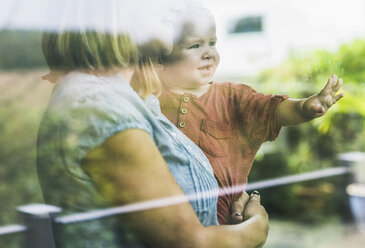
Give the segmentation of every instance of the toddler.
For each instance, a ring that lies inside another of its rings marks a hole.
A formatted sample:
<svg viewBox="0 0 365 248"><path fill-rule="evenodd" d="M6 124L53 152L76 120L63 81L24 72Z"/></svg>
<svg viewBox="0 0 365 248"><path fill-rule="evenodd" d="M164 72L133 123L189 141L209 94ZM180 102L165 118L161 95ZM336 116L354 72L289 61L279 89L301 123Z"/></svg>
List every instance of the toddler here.
<svg viewBox="0 0 365 248"><path fill-rule="evenodd" d="M318 94L302 99L291 99L284 95L266 95L257 92L247 85L228 82L219 83L210 81L218 66L220 58L215 45L217 41L215 23L214 18L210 12L200 4L192 2L188 6L185 16L186 22L180 31L181 35L176 37L172 53L162 59L162 68L159 73L163 88L162 94L159 98L163 114L202 149L210 161L221 191L218 201L218 219L221 224L231 224L232 214L240 215L240 213L230 213L231 206L241 195L247 182L247 178L256 154L262 143L276 139L282 126L293 125L312 120L325 114L330 107L344 96L337 93L343 82L335 75L331 76L323 89Z"/></svg>

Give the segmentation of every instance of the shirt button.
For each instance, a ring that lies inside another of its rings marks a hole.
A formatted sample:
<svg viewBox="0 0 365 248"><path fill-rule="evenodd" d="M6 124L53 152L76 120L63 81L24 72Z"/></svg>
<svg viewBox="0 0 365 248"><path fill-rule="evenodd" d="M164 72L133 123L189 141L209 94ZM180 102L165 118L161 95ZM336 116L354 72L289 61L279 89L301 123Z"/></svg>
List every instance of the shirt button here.
<svg viewBox="0 0 365 248"><path fill-rule="evenodd" d="M181 111L184 115L185 114L189 111L185 108L182 108Z"/></svg>
<svg viewBox="0 0 365 248"><path fill-rule="evenodd" d="M183 98L183 101L186 103L190 101L188 100L190 100L188 96L187 96Z"/></svg>
<svg viewBox="0 0 365 248"><path fill-rule="evenodd" d="M179 128L180 126L181 128L185 127L185 122L180 122L179 124Z"/></svg>
<svg viewBox="0 0 365 248"><path fill-rule="evenodd" d="M176 133L174 132L172 132L170 133L172 137L176 137Z"/></svg>

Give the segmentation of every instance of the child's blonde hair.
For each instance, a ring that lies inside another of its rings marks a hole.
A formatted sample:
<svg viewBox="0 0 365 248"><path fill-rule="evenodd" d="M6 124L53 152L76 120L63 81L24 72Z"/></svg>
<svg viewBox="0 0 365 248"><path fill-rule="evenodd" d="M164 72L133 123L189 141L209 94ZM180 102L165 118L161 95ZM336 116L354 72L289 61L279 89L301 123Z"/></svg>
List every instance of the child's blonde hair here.
<svg viewBox="0 0 365 248"><path fill-rule="evenodd" d="M175 27L175 30L174 43L178 43L182 41L183 40L185 35L190 32L193 27L203 21L208 20L212 22L215 26L215 18L213 14L210 10L204 3L204 2L197 0L188 0L184 3L186 7L185 10L182 14L180 22L178 22L178 26Z"/></svg>

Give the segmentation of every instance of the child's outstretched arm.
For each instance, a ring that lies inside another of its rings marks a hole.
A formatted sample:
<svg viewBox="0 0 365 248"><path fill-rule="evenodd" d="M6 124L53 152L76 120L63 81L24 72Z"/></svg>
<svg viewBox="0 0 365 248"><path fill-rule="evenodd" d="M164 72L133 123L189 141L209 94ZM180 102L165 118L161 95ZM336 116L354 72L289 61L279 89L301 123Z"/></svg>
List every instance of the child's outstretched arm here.
<svg viewBox="0 0 365 248"><path fill-rule="evenodd" d="M279 105L277 114L277 118L278 124L282 126L293 125L308 121L321 116L325 114L329 108L344 96L343 92L342 94L337 94L342 85L342 79L337 79L337 75L332 75L329 79L325 87L317 94L307 98L301 99L289 99L285 100Z"/></svg>

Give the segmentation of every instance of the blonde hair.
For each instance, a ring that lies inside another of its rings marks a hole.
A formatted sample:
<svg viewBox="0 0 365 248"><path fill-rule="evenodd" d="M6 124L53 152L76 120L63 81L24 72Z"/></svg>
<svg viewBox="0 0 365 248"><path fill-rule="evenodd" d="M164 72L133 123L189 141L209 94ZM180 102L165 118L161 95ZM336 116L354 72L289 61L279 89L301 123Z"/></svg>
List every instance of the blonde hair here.
<svg viewBox="0 0 365 248"><path fill-rule="evenodd" d="M142 98L146 98L152 94L156 95L158 97L161 93L161 82L157 72L156 71L156 67L159 63L157 57L145 57L140 59L138 68L136 69L131 80L131 85L139 95Z"/></svg>
<svg viewBox="0 0 365 248"><path fill-rule="evenodd" d="M42 45L43 54L50 69L58 71L68 71L77 69L90 70L101 70L132 66L136 64L138 60L138 49L129 36L125 34L116 34L93 31L65 31L63 32L48 32L43 34Z"/></svg>

